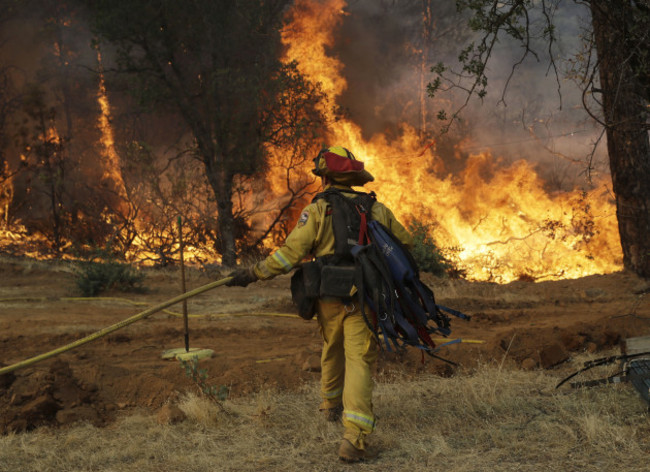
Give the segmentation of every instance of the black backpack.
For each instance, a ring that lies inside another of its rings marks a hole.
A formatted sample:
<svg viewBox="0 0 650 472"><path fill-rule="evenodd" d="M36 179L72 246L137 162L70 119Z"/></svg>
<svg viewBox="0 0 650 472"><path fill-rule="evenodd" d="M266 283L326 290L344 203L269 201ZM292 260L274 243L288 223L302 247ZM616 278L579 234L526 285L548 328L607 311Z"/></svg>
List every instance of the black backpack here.
<svg viewBox="0 0 650 472"><path fill-rule="evenodd" d="M407 346L414 346L435 357L434 353L441 347L459 341L454 340L437 347L430 335L437 333L445 337L451 334L449 314L467 320L471 317L458 311L437 304L432 290L420 280L418 266L409 251L389 229L377 221L371 221L371 210L376 198L374 193L369 194L346 190L345 193L356 193L356 198L348 198L338 189L330 188L313 199L326 198L332 210L333 228L335 239L335 254L305 265L304 273L311 272L312 276L307 276L307 286L314 288L323 284L326 268L332 264L344 267L347 272L352 274L351 281L356 288L355 299L359 306L366 322L380 344L389 351ZM315 301L324 292L310 292ZM319 272L321 276L320 284L315 281ZM340 282L345 288L348 280Z"/></svg>
<svg viewBox="0 0 650 472"><path fill-rule="evenodd" d="M291 290L293 302L297 305L299 315L303 318L309 320L314 316L316 300L320 297L335 297L347 301L352 301L354 297L351 292L356 279L356 263L352 254L352 250L359 242L360 227L365 226L366 219L376 199L374 192L369 194L347 190L346 193L353 193L358 195L354 199L344 196L340 190L331 188L316 195L311 202L315 202L320 199L325 199L330 204L327 209L328 215L332 217L332 222L335 241L335 250L334 254L321 257L311 262L303 263L294 273L291 279Z"/></svg>

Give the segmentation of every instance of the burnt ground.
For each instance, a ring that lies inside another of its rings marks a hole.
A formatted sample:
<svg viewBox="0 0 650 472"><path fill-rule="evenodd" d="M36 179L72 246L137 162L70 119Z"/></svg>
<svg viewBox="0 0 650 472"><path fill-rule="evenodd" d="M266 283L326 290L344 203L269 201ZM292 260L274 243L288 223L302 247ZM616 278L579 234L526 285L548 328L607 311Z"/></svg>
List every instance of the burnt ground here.
<svg viewBox="0 0 650 472"><path fill-rule="evenodd" d="M425 274L424 279L435 291L439 303L472 314L471 322L452 320L453 336L483 343L464 343L442 348L441 355L461 365L457 369L412 349L403 354L382 353L376 369L376 379L389 382L431 373L445 376L470 370L482 363L496 362L523 369L555 369L559 380L570 372L565 361L579 353L617 350L627 337L650 335L650 283L626 272L567 280L537 283L521 281L505 285L436 279ZM160 358L165 350L184 346L182 319L176 315L182 308L176 305L167 313L159 313L78 348L0 378L0 433L89 421L99 426L110 424L117 416L135 409L148 409L154 412L186 391L198 391L177 362ZM228 387L230 397L240 397L265 389L295 390L319 379L320 338L316 322L298 319L290 299L288 275L244 288L220 287L189 300L190 346L215 350L214 357L200 361L211 385ZM79 298L71 264L4 258L0 262L0 364L8 365L70 343L181 293L178 270L147 270L146 294L107 293L94 300ZM188 271L188 290L220 278L223 274L196 271Z"/></svg>

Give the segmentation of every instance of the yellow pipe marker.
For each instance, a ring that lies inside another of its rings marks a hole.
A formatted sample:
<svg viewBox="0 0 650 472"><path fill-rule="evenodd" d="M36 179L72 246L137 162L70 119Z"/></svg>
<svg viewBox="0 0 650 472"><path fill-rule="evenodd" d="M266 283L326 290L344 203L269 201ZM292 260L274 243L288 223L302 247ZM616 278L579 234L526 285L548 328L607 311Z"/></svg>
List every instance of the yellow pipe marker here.
<svg viewBox="0 0 650 472"><path fill-rule="evenodd" d="M191 291L161 303L133 316L76 341L48 352L42 354L5 367L0 368L0 375L33 365L34 364L93 341L110 333L134 323L168 307L187 299L207 291L225 284L230 281L233 277L228 277L197 288Z"/></svg>

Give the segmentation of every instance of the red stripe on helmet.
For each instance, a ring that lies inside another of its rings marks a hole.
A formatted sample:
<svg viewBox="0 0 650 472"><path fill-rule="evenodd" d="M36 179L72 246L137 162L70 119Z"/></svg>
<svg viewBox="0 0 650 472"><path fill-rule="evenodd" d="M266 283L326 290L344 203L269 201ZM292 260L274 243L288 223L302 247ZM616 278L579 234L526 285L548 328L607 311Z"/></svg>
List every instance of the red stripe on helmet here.
<svg viewBox="0 0 650 472"><path fill-rule="evenodd" d="M350 159L331 152L325 152L322 156L325 160L327 167L331 172L335 172L339 173L344 172L356 172L364 170L364 163L359 161L353 160Z"/></svg>

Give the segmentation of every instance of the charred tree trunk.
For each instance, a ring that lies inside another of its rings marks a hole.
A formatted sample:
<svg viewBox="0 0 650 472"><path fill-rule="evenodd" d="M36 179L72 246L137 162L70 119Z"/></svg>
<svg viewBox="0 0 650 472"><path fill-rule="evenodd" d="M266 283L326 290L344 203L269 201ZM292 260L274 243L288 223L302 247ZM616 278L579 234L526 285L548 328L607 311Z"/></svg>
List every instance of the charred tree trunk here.
<svg viewBox="0 0 650 472"><path fill-rule="evenodd" d="M591 5L593 29L598 53L601 90L613 187L616 198L618 224L624 257L624 267L643 277L650 277L650 144L648 134L648 91L645 83L650 65L647 61L649 50L647 41L643 44L630 44L635 29L641 27L637 22L638 13L630 0L592 0Z"/></svg>
<svg viewBox="0 0 650 472"><path fill-rule="evenodd" d="M231 267L236 265L236 256L237 258L235 231L235 223L233 211L232 194L232 176L224 170L217 170L210 164L212 160L205 160L207 176L216 198L218 211L217 222L217 236L218 250L222 256L222 264Z"/></svg>

